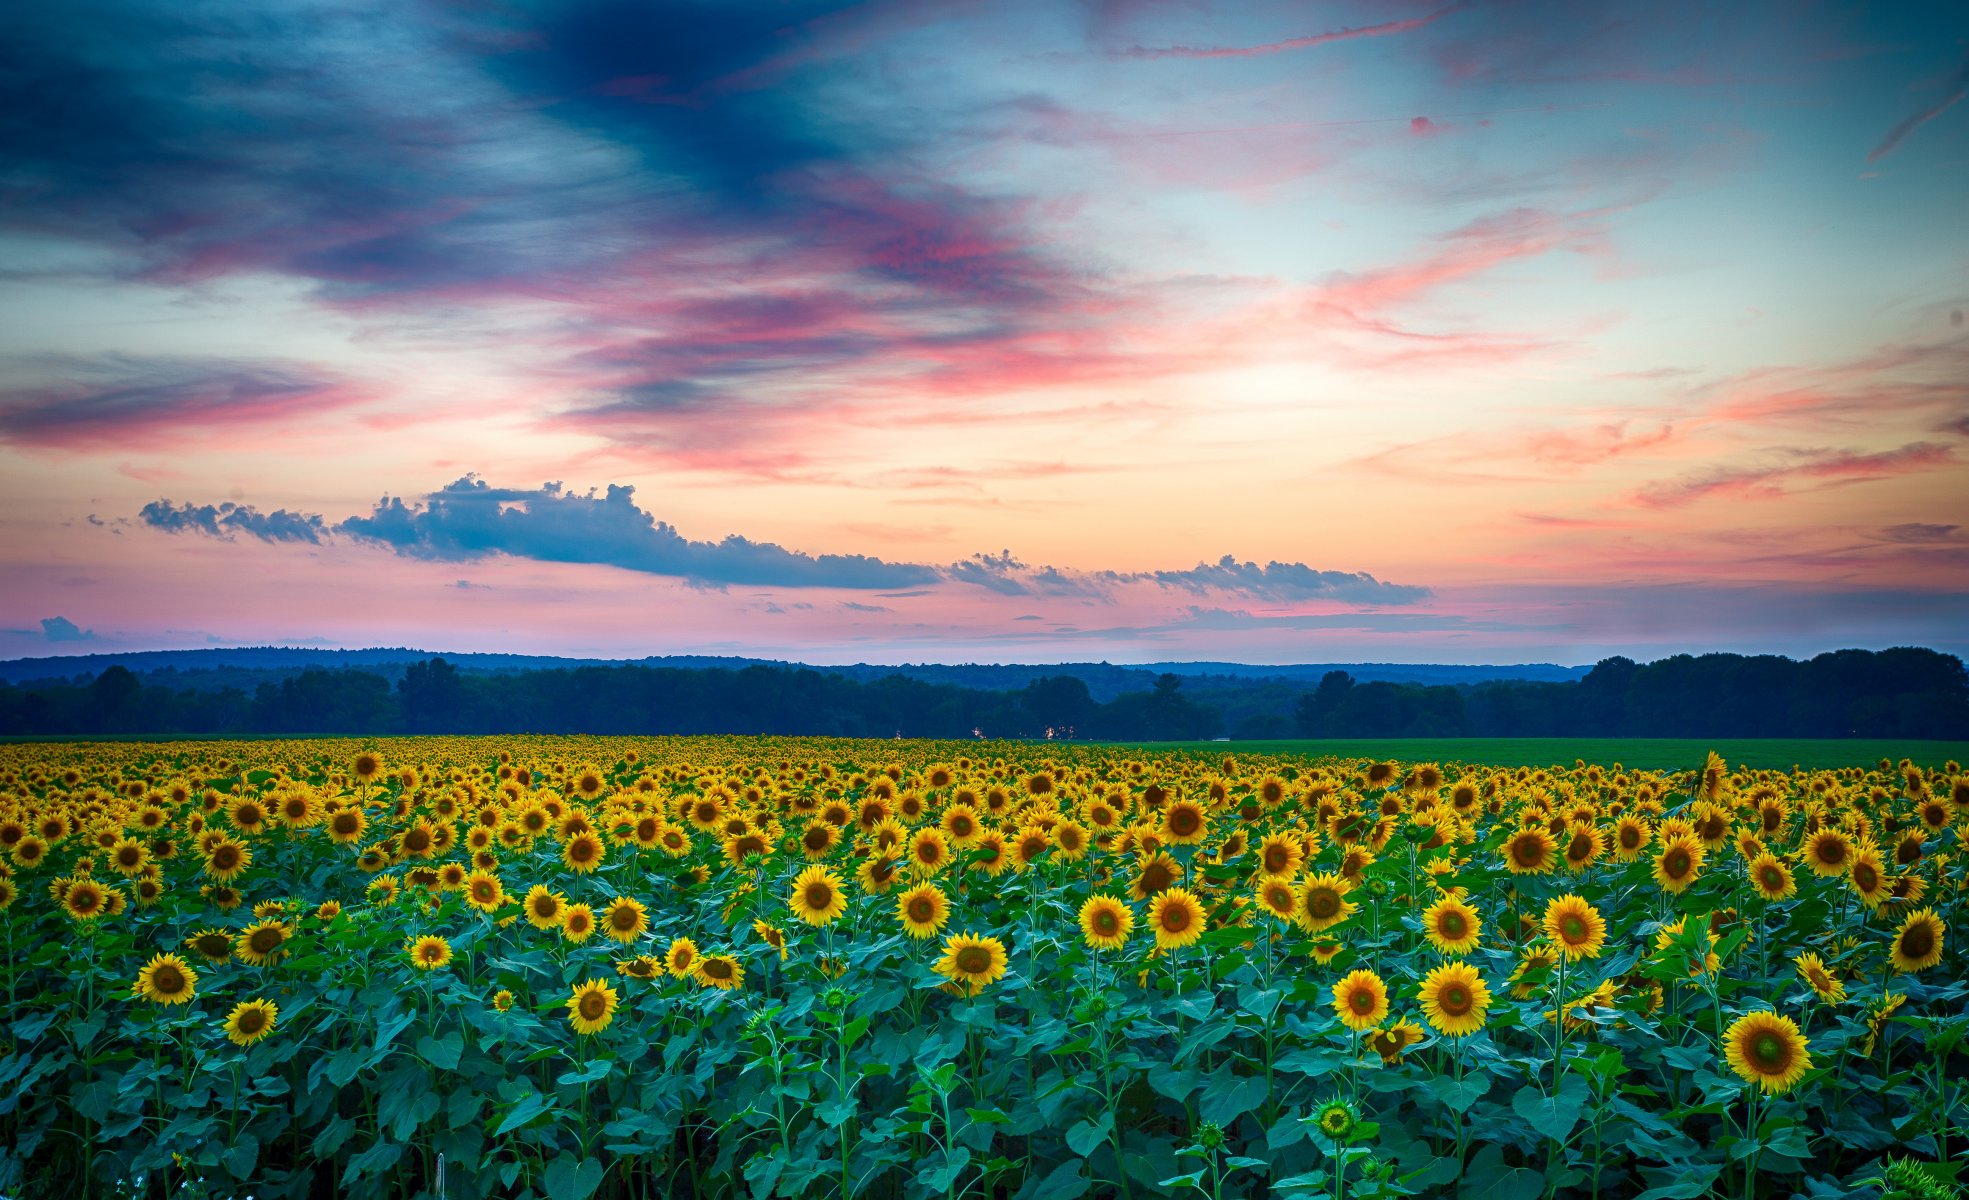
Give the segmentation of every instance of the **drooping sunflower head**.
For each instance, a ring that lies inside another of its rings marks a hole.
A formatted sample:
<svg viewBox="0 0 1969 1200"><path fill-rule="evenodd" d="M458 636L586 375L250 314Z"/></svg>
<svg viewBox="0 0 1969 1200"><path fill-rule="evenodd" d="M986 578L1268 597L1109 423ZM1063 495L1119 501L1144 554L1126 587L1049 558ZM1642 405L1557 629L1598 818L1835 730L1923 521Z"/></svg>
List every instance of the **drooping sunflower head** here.
<svg viewBox="0 0 1969 1200"><path fill-rule="evenodd" d="M1461 1036L1476 1032L1485 1025L1491 997L1488 988L1475 968L1464 962L1457 961L1438 965L1425 976L1420 986L1419 997L1424 1014L1430 1025L1445 1036Z"/></svg>
<svg viewBox="0 0 1969 1200"><path fill-rule="evenodd" d="M1084 902L1079 911L1078 918L1084 939L1090 947L1101 950L1116 950L1124 946L1133 928L1134 918L1132 910L1122 901L1106 895L1095 895Z"/></svg>
<svg viewBox="0 0 1969 1200"><path fill-rule="evenodd" d="M597 1033L607 1028L612 1021L618 1002L617 992L602 979L591 979L572 988L572 994L565 1004L568 1010L570 1024L576 1033L586 1035Z"/></svg>
<svg viewBox="0 0 1969 1200"><path fill-rule="evenodd" d="M700 960L695 976L701 986L722 990L732 990L743 986L744 970L734 957L726 955L708 955Z"/></svg>
<svg viewBox="0 0 1969 1200"><path fill-rule="evenodd" d="M278 1015L278 1006L270 1001L255 999L237 1004L226 1019L224 1026L228 1039L237 1045L246 1046L262 1040L274 1031Z"/></svg>
<svg viewBox="0 0 1969 1200"><path fill-rule="evenodd" d="M1567 894L1548 901L1543 920L1544 931L1553 945L1570 960L1598 958L1605 945L1605 922L1599 911L1582 897L1575 894Z"/></svg>
<svg viewBox="0 0 1969 1200"><path fill-rule="evenodd" d="M1772 1012L1754 1012L1739 1018L1724 1035L1725 1056L1732 1069L1743 1079L1772 1094L1783 1093L1795 1085L1812 1066L1807 1042L1791 1019Z"/></svg>
<svg viewBox="0 0 1969 1200"><path fill-rule="evenodd" d="M1401 1064L1407 1047L1420 1043L1426 1036L1418 1025L1405 1018L1387 1027L1376 1030L1367 1039L1367 1045L1380 1056L1385 1067Z"/></svg>
<svg viewBox="0 0 1969 1200"><path fill-rule="evenodd" d="M1332 1002L1335 1012L1346 1027L1359 1032L1376 1027L1388 1016L1389 1006L1387 989L1380 977L1372 970L1358 969L1343 978L1332 988Z"/></svg>
<svg viewBox="0 0 1969 1200"><path fill-rule="evenodd" d="M1932 909L1922 909L1908 914L1897 931L1891 949L1891 960L1894 970L1905 973L1915 973L1928 969L1941 961L1946 927Z"/></svg>
<svg viewBox="0 0 1969 1200"><path fill-rule="evenodd" d="M1845 998L1845 983L1828 969L1818 954L1807 952L1799 955L1793 960L1800 979L1810 987L1819 1000L1830 1005L1840 1004Z"/></svg>

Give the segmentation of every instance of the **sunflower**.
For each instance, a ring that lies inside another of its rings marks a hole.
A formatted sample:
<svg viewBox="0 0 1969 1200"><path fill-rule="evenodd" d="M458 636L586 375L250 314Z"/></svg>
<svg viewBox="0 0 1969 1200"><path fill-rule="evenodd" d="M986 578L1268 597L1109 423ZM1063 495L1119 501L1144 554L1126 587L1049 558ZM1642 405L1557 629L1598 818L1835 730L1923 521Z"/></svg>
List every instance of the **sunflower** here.
<svg viewBox="0 0 1969 1200"><path fill-rule="evenodd" d="M1295 837L1274 833L1266 836L1260 843L1258 856L1260 872L1268 878L1289 879L1296 875L1305 858L1304 843Z"/></svg>
<svg viewBox="0 0 1969 1200"><path fill-rule="evenodd" d="M761 919L755 919L753 926L754 933L770 947L778 952L782 963L788 958L788 948L784 932L777 927Z"/></svg>
<svg viewBox="0 0 1969 1200"><path fill-rule="evenodd" d="M1291 922L1296 912L1298 892L1288 876L1261 875L1254 897L1259 907L1269 915L1280 921Z"/></svg>
<svg viewBox="0 0 1969 1200"><path fill-rule="evenodd" d="M570 1024L576 1033L586 1035L597 1033L606 1028L612 1021L618 1002L617 992L602 979L591 979L572 989L571 997L565 1002Z"/></svg>
<svg viewBox="0 0 1969 1200"><path fill-rule="evenodd" d="M1161 834L1164 840L1171 845L1192 845L1203 841L1208 833L1208 818L1202 806L1194 800L1182 799L1172 802L1163 812Z"/></svg>
<svg viewBox="0 0 1969 1200"><path fill-rule="evenodd" d="M237 938L234 952L242 961L254 966L269 966L278 962L282 956L282 948L290 931L282 921L262 920L246 928Z"/></svg>
<svg viewBox="0 0 1969 1200"><path fill-rule="evenodd" d="M1883 862L1877 848L1869 843L1856 848L1848 869L1849 883L1869 910L1876 909L1891 896L1891 880L1886 876Z"/></svg>
<svg viewBox="0 0 1969 1200"><path fill-rule="evenodd" d="M605 848L601 838L591 831L581 831L568 838L563 847L561 858L568 869L577 873L590 873L601 865L605 857Z"/></svg>
<svg viewBox="0 0 1969 1200"><path fill-rule="evenodd" d="M572 904L567 907L562 917L561 928L563 939L572 944L582 944L591 937L595 928L595 918L591 907L585 904Z"/></svg>
<svg viewBox="0 0 1969 1200"><path fill-rule="evenodd" d="M1091 948L1103 950L1117 950L1124 946L1130 935L1134 922L1133 912L1124 902L1106 895L1094 895L1083 903L1077 916L1084 940Z"/></svg>
<svg viewBox="0 0 1969 1200"><path fill-rule="evenodd" d="M326 824L330 840L341 845L352 845L360 842L367 831L367 817L361 808L347 807L335 811L327 817Z"/></svg>
<svg viewBox="0 0 1969 1200"><path fill-rule="evenodd" d="M1332 963L1345 948L1344 943L1328 938L1321 938L1314 941L1308 948L1309 955L1319 964L1323 966Z"/></svg>
<svg viewBox="0 0 1969 1200"><path fill-rule="evenodd" d="M1542 827L1533 826L1519 830L1506 841L1502 848L1506 867L1513 874L1549 874L1556 866L1557 848L1552 836Z"/></svg>
<svg viewBox="0 0 1969 1200"><path fill-rule="evenodd" d="M251 866L253 857L250 849L243 844L221 836L206 850L203 871L206 876L219 883L228 883L237 878Z"/></svg>
<svg viewBox="0 0 1969 1200"><path fill-rule="evenodd" d="M846 912L846 899L839 876L826 867L815 865L807 868L795 879L789 901L792 910L800 919L818 927L832 922Z"/></svg>
<svg viewBox="0 0 1969 1200"><path fill-rule="evenodd" d="M544 930L560 926L566 905L566 897L542 885L535 884L527 893L522 902L522 909L527 920L534 928Z"/></svg>
<svg viewBox="0 0 1969 1200"><path fill-rule="evenodd" d="M1754 1083L1767 1093L1780 1094L1792 1088L1812 1066L1807 1042L1792 1019L1772 1012L1754 1012L1739 1018L1724 1034L1724 1052L1729 1065L1746 1082Z"/></svg>
<svg viewBox="0 0 1969 1200"><path fill-rule="evenodd" d="M1444 895L1422 913L1423 930L1430 945L1444 955L1466 955L1478 945L1481 929L1481 921L1475 909L1458 896Z"/></svg>
<svg viewBox="0 0 1969 1200"><path fill-rule="evenodd" d="M1705 855L1701 842L1691 835L1682 834L1667 838L1656 857L1653 868L1653 877L1663 891L1672 894L1679 894L1687 890L1700 874Z"/></svg>
<svg viewBox="0 0 1969 1200"><path fill-rule="evenodd" d="M946 937L942 955L935 968L959 994L974 995L1005 974L1008 961L1006 948L998 938L957 934Z"/></svg>
<svg viewBox="0 0 1969 1200"><path fill-rule="evenodd" d="M195 933L186 939L185 946L209 962L220 963L228 961L233 954L233 940L230 931L216 928L208 928Z"/></svg>
<svg viewBox="0 0 1969 1200"><path fill-rule="evenodd" d="M158 1004L171 1005L186 1003L194 997L198 975L187 962L175 954L161 954L153 957L139 972L132 989L134 995Z"/></svg>
<svg viewBox="0 0 1969 1200"><path fill-rule="evenodd" d="M1332 1006L1344 1025L1358 1033L1373 1028L1387 1017L1389 1010L1388 994L1385 984L1374 971L1362 969L1353 971L1335 984L1332 990Z"/></svg>
<svg viewBox="0 0 1969 1200"><path fill-rule="evenodd" d="M1792 897L1797 891L1795 880L1789 867L1772 853L1765 851L1752 859L1748 866L1749 877L1756 892L1767 901L1777 901Z"/></svg>
<svg viewBox="0 0 1969 1200"><path fill-rule="evenodd" d="M912 868L917 875L925 877L937 874L947 866L950 856L949 842L942 831L934 827L927 827L918 830L910 840L908 855Z"/></svg>
<svg viewBox="0 0 1969 1200"><path fill-rule="evenodd" d="M1322 1134L1336 1143L1344 1143L1352 1137L1358 1127L1358 1116L1353 1108L1345 1099L1336 1097L1320 1106L1314 1116L1314 1122Z"/></svg>
<svg viewBox="0 0 1969 1200"><path fill-rule="evenodd" d="M383 765L380 756L373 752L364 752L357 755L352 765L352 773L357 780L366 783L374 781L383 771Z"/></svg>
<svg viewBox="0 0 1969 1200"><path fill-rule="evenodd" d="M1922 909L1909 914L1897 930L1891 949L1891 961L1895 970L1904 973L1916 973L1936 965L1942 958L1945 926L1932 909Z"/></svg>
<svg viewBox="0 0 1969 1200"><path fill-rule="evenodd" d="M1396 1066L1402 1062L1407 1048L1423 1041L1426 1036L1421 1028L1404 1017L1392 1025L1374 1031L1367 1037L1367 1045L1381 1057L1384 1066Z"/></svg>
<svg viewBox="0 0 1969 1200"><path fill-rule="evenodd" d="M942 890L933 884L923 883L911 888L898 897L896 910L898 919L909 937L920 940L934 937L949 919L950 905Z"/></svg>
<svg viewBox="0 0 1969 1200"><path fill-rule="evenodd" d="M978 814L970 804L958 803L945 809L938 824L954 847L968 849L973 846L983 830Z"/></svg>
<svg viewBox="0 0 1969 1200"><path fill-rule="evenodd" d="M1299 887L1294 912L1295 921L1305 932L1318 933L1341 924L1351 917L1357 906L1345 898L1351 886L1342 876L1329 873L1321 873L1306 878Z"/></svg>
<svg viewBox="0 0 1969 1200"><path fill-rule="evenodd" d="M1584 870L1599 858L1604 848L1603 834L1590 824L1575 824L1568 832L1564 850L1564 857L1568 870L1575 872Z"/></svg>
<svg viewBox="0 0 1969 1200"><path fill-rule="evenodd" d="M1685 966L1688 976L1692 978L1715 973L1721 968L1721 957L1712 949L1704 949L1699 961L1695 955L1696 944L1678 946L1684 939L1687 917L1678 917L1674 922L1665 924L1654 934L1654 946L1657 956L1669 956L1673 951L1672 961L1679 961Z"/></svg>
<svg viewBox="0 0 1969 1200"><path fill-rule="evenodd" d="M898 869L900 860L894 855L878 851L869 855L857 868L856 879L864 892L873 895L886 894L895 888L902 879Z"/></svg>
<svg viewBox="0 0 1969 1200"><path fill-rule="evenodd" d="M1632 814L1624 814L1615 821L1612 838L1612 847L1615 860L1622 862L1632 862L1640 857L1653 836L1653 829L1646 819Z"/></svg>
<svg viewBox="0 0 1969 1200"><path fill-rule="evenodd" d="M467 875L464 888L467 903L478 911L489 914L494 912L506 902L502 883L495 873L480 868Z"/></svg>
<svg viewBox="0 0 1969 1200"><path fill-rule="evenodd" d="M412 966L421 971L431 971L445 967L451 962L453 955L451 946L445 938L435 935L426 935L409 939L406 948Z"/></svg>
<svg viewBox="0 0 1969 1200"><path fill-rule="evenodd" d="M1803 861L1818 876L1828 878L1847 874L1853 853L1853 846L1846 834L1836 829L1817 830L1807 838L1802 851Z"/></svg>
<svg viewBox="0 0 1969 1200"><path fill-rule="evenodd" d="M61 902L69 917L79 921L94 920L103 915L109 904L109 893L92 879L82 878L68 883L61 896Z"/></svg>
<svg viewBox="0 0 1969 1200"><path fill-rule="evenodd" d="M1829 1005L1837 1005L1845 1000L1845 984L1827 968L1817 953L1803 953L1793 959L1799 978L1810 987L1820 1001Z"/></svg>
<svg viewBox="0 0 1969 1200"><path fill-rule="evenodd" d="M241 1046L250 1045L270 1035L274 1030L278 1015L278 1006L270 1001L256 999L243 1002L234 1007L223 1024L229 1041Z"/></svg>
<svg viewBox="0 0 1969 1200"><path fill-rule="evenodd" d="M1457 961L1442 964L1432 969L1421 982L1419 996L1425 1018L1441 1035L1460 1036L1476 1032L1485 1025L1491 997L1490 992L1475 968L1464 962Z"/></svg>
<svg viewBox="0 0 1969 1200"><path fill-rule="evenodd" d="M1202 903L1194 893L1183 887L1170 887L1156 894L1149 905L1149 919L1158 949L1176 949L1193 944L1202 936L1206 925L1206 915Z"/></svg>
<svg viewBox="0 0 1969 1200"><path fill-rule="evenodd" d="M701 960L694 976L701 986L723 990L732 990L743 986L744 970L734 957L724 955L708 955Z"/></svg>
<svg viewBox="0 0 1969 1200"><path fill-rule="evenodd" d="M1182 878L1182 868L1173 857L1164 852L1158 851L1144 855L1140 860L1130 890L1131 897L1136 900L1147 900L1162 891L1181 882Z"/></svg>
<svg viewBox="0 0 1969 1200"><path fill-rule="evenodd" d="M109 859L111 868L120 874L127 876L134 876L140 873L149 861L150 855L148 848L134 838L126 837L120 839L110 848Z"/></svg>
<svg viewBox="0 0 1969 1200"><path fill-rule="evenodd" d="M618 896L605 908L602 918L602 930L610 939L626 944L634 942L649 929L648 911L647 906L637 899L627 896Z"/></svg>
<svg viewBox="0 0 1969 1200"><path fill-rule="evenodd" d="M1871 1057L1879 1039L1893 1015L1905 1004L1907 997L1905 993L1889 993L1870 1007L1868 1017L1868 1032L1861 1049L1861 1057Z"/></svg>
<svg viewBox="0 0 1969 1200"><path fill-rule="evenodd" d="M1566 894L1548 902L1543 919L1543 929L1553 945L1571 961L1597 958L1605 946L1605 921L1597 909L1583 898L1575 894Z"/></svg>

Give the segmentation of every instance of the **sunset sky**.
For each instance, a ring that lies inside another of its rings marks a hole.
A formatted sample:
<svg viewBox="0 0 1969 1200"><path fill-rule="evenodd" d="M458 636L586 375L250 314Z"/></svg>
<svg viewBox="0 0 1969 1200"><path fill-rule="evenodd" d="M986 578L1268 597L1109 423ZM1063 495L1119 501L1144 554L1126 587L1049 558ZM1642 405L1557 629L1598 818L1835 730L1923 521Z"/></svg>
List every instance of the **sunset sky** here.
<svg viewBox="0 0 1969 1200"><path fill-rule="evenodd" d="M223 645L398 646L628 657L684 652L850 661L1566 662L1708 650L1809 654L1844 646L1969 648L1969 14L1962 3L919 3L82 0L6 7L0 36L0 657Z"/></svg>

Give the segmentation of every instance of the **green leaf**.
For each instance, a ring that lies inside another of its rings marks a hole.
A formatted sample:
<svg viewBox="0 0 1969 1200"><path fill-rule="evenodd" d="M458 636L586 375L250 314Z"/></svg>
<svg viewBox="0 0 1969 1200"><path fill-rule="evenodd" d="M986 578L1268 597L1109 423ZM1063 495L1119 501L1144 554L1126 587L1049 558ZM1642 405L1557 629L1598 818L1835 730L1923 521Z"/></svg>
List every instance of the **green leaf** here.
<svg viewBox="0 0 1969 1200"><path fill-rule="evenodd" d="M258 1140L249 1134L243 1132L238 1134L232 1144L224 1153L221 1160L226 1169L236 1180L251 1180L260 1148Z"/></svg>
<svg viewBox="0 0 1969 1200"><path fill-rule="evenodd" d="M547 1097L538 1093L529 1093L513 1106L493 1131L493 1136L500 1137L530 1122L552 1107L552 1101Z"/></svg>
<svg viewBox="0 0 1969 1200"><path fill-rule="evenodd" d="M1084 1158L1092 1155L1096 1149L1107 1141L1113 1125L1112 1114L1104 1113L1097 1118L1089 1118L1078 1123L1066 1132L1066 1142L1075 1154Z"/></svg>
<svg viewBox="0 0 1969 1200"><path fill-rule="evenodd" d="M612 1061L607 1059L596 1059L588 1062L581 1069L564 1073L557 1078L557 1083L562 1086L573 1086L590 1082L604 1078L609 1074L614 1065Z"/></svg>
<svg viewBox="0 0 1969 1200"><path fill-rule="evenodd" d="M1528 1085L1519 1091L1513 1100L1513 1109L1535 1129L1550 1139L1563 1143L1580 1120L1587 1090L1582 1080L1569 1075L1561 1084L1555 1096L1547 1098L1536 1086Z"/></svg>
<svg viewBox="0 0 1969 1200"><path fill-rule="evenodd" d="M463 1051L463 1041L461 1033L453 1029L441 1038L433 1038L428 1035L419 1038L416 1047L417 1054L435 1067L444 1070L456 1069Z"/></svg>
<svg viewBox="0 0 1969 1200"><path fill-rule="evenodd" d="M584 1200L595 1192L604 1178L605 1170L599 1161L592 1158L578 1159L572 1155L562 1155L553 1160L544 1172L543 1183L547 1195L557 1200Z"/></svg>
<svg viewBox="0 0 1969 1200"><path fill-rule="evenodd" d="M1448 1076L1434 1076L1429 1081L1430 1090L1450 1109L1459 1113L1465 1113L1488 1092L1491 1080L1487 1075L1479 1072L1468 1075L1460 1081Z"/></svg>
<svg viewBox="0 0 1969 1200"><path fill-rule="evenodd" d="M1074 1200L1088 1191L1093 1183L1081 1174L1079 1161L1068 1161L1059 1165L1041 1180L1036 1188L1030 1185L1020 1193L1020 1200Z"/></svg>
<svg viewBox="0 0 1969 1200"><path fill-rule="evenodd" d="M1198 1110L1204 1120L1228 1129L1238 1117L1262 1104L1267 1094L1266 1081L1262 1075L1235 1076L1228 1063L1211 1074Z"/></svg>
<svg viewBox="0 0 1969 1200"><path fill-rule="evenodd" d="M958 1146L931 1156L925 1160L926 1164L935 1164L918 1176L921 1182L931 1193L945 1193L951 1190L959 1176L970 1163L971 1154L968 1149Z"/></svg>
<svg viewBox="0 0 1969 1200"><path fill-rule="evenodd" d="M968 1108L965 1111L968 1118L975 1123L999 1125L1010 1123L1011 1118L1001 1111L994 1109Z"/></svg>

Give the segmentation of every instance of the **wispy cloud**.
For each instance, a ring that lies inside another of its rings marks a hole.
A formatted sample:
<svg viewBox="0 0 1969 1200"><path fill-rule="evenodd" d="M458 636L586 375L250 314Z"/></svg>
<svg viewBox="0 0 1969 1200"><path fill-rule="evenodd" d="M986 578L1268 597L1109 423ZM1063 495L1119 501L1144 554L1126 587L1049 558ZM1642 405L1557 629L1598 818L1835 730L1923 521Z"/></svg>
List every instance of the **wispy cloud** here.
<svg viewBox="0 0 1969 1200"><path fill-rule="evenodd" d="M1912 133L1922 125L1940 116L1969 95L1969 60L1965 60L1961 67L1942 84L1942 94L1940 98L1910 114L1894 126L1868 154L1866 160L1869 164L1877 162L1900 147Z"/></svg>
<svg viewBox="0 0 1969 1200"><path fill-rule="evenodd" d="M1419 18L1384 22L1373 25L1341 29L1247 46L1194 47L1189 46L1146 47L1136 46L1117 52L1119 57L1146 59L1200 59L1245 58L1271 55L1344 41L1406 33L1421 29L1466 6L1455 4Z"/></svg>

